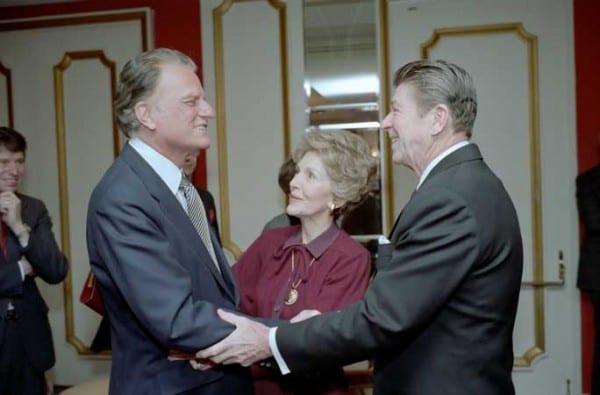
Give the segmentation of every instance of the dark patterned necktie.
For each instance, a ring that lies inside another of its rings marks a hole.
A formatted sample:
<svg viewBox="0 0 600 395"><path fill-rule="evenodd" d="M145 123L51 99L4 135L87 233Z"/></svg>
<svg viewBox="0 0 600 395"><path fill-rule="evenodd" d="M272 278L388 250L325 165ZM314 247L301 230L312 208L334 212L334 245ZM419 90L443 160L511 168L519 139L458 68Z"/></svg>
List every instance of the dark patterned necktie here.
<svg viewBox="0 0 600 395"><path fill-rule="evenodd" d="M196 189L188 179L184 175L182 178L179 189L183 192L187 203L188 215L192 223L207 249L214 263L219 271L220 271L211 239L208 223L202 201Z"/></svg>

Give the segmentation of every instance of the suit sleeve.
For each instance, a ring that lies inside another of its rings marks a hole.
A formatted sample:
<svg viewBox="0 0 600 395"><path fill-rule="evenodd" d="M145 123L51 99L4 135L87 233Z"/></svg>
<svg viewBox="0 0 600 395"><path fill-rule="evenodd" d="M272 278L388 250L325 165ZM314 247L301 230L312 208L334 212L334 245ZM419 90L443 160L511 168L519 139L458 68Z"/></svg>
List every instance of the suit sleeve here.
<svg viewBox="0 0 600 395"><path fill-rule="evenodd" d="M594 174L591 173L587 175L579 176L576 181L576 191L577 205L580 218L587 230L596 233L600 233L600 181L593 177Z"/></svg>
<svg viewBox="0 0 600 395"><path fill-rule="evenodd" d="M39 202L39 214L35 217L34 222L31 226L31 231L28 245L24 248L22 252L33 268L38 276L46 282L52 284L56 284L60 282L65 278L68 268L66 258L60 250L56 242L52 228L52 223L47 210L43 203Z"/></svg>
<svg viewBox="0 0 600 395"><path fill-rule="evenodd" d="M407 205L392 237L393 249L390 262L380 264L379 270L363 299L339 312L325 314L297 324L282 324L276 332L276 343L285 361L293 372L332 364L341 365L371 357L380 351L404 344L440 310L477 261L478 243L475 220L471 212L460 197L442 188L429 188L426 202L416 201Z"/></svg>
<svg viewBox="0 0 600 395"><path fill-rule="evenodd" d="M154 214L161 211L156 203L133 190L114 196L103 196L100 208L92 208L88 222L88 246L91 256L98 254L110 273L110 281L114 281L119 292L143 327L147 328L155 339L165 348L193 352L211 345L229 334L234 327L218 318L215 305L205 300L193 299L190 272L175 259L177 255ZM102 273L97 273L100 281Z"/></svg>
<svg viewBox="0 0 600 395"><path fill-rule="evenodd" d="M17 262L23 254L35 270L37 276L46 282L52 284L60 283L66 276L68 267L66 259L57 245L52 229L52 224L46 208L42 202L27 197L27 211L23 213L23 221L31 227L30 237L27 247L21 248L14 235L10 235L12 245L19 246L21 254L16 254L5 264L0 264L0 297L13 297L22 294L24 280Z"/></svg>

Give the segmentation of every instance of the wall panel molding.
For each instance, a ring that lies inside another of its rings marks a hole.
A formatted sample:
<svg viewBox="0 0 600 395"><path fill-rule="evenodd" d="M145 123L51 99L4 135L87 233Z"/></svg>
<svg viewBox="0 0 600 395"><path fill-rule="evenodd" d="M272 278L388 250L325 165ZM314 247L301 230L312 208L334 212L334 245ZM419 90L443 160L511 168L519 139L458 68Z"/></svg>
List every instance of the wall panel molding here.
<svg viewBox="0 0 600 395"><path fill-rule="evenodd" d="M143 52L148 49L149 25L149 21L147 15L147 11L141 10L130 10L126 11L115 11L108 13L93 13L66 15L55 17L34 18L20 21L0 21L0 32L7 31L28 30L33 29L80 25L102 23L112 23L126 21L138 21L140 25Z"/></svg>
<svg viewBox="0 0 600 395"><path fill-rule="evenodd" d="M239 242L234 241L232 237L231 210L231 202L229 188L229 181L228 129L226 119L227 104L226 99L224 47L224 17L235 4L266 1L277 13L279 26L278 25L281 79L281 99L283 110L282 114L283 122L283 144L282 149L284 158L289 157L291 152L291 138L289 112L289 91L287 33L287 21L286 4L278 0L225 0L219 6L213 9L215 76L217 123L218 156L219 170L219 193L221 217L221 236L224 248L232 252L236 259L243 253Z"/></svg>
<svg viewBox="0 0 600 395"><path fill-rule="evenodd" d="M74 61L85 60L98 60L108 71L109 75L110 97L114 98L116 89L116 66L115 62L107 58L102 50L91 50L87 51L67 52L59 63L54 66L55 109L56 115L56 128L59 186L61 229L61 241L62 251L71 263L71 244L70 237L71 221L69 215L68 154L66 149L67 141L67 129L65 121L65 101L63 77ZM75 332L73 297L79 297L78 292L74 295L71 269L64 281L66 339L69 343L73 344L79 353L89 355L93 354L85 343L79 339ZM114 113L111 111L112 126L113 154L116 158L119 151L119 134ZM112 109L112 102L107 105Z"/></svg>
<svg viewBox="0 0 600 395"><path fill-rule="evenodd" d="M0 74L4 77L5 81L5 85L6 87L5 91L7 103L6 104L6 112L8 121L8 125L10 128L14 128L14 116L13 109L12 86L12 80L10 68L6 68L0 61Z"/></svg>

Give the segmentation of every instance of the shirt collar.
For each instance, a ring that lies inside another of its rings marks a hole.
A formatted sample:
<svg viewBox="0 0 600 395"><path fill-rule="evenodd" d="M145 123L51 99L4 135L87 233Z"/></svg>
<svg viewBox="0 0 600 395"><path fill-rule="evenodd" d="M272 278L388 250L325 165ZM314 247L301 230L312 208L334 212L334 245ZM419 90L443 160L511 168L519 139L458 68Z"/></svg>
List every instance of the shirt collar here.
<svg viewBox="0 0 600 395"><path fill-rule="evenodd" d="M131 147L136 150L166 184L173 194L177 194L182 178L182 170L179 168L171 161L144 142L138 137L131 137L128 142Z"/></svg>
<svg viewBox="0 0 600 395"><path fill-rule="evenodd" d="M446 157L457 150L469 144L469 141L462 141L455 144L450 147L434 158L426 167L420 177L418 185L415 189L418 189L435 166L439 163Z"/></svg>
<svg viewBox="0 0 600 395"><path fill-rule="evenodd" d="M327 248L331 246L338 236L341 230L333 222L329 228L317 237L305 245L302 242L302 237L301 226L297 226L298 231L294 234L284 243L283 248L285 249L291 246L298 245L304 245L314 258L319 258L324 253Z"/></svg>

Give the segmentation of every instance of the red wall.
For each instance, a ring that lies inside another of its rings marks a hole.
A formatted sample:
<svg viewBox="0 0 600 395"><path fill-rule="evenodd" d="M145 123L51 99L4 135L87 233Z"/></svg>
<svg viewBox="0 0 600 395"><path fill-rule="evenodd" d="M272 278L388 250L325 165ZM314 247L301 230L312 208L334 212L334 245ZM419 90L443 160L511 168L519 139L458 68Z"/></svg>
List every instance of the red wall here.
<svg viewBox="0 0 600 395"><path fill-rule="evenodd" d="M23 18L62 14L92 12L144 7L152 8L153 12L154 47L167 47L177 49L190 56L198 66L200 77L202 68L201 54L200 8L198 0L84 0L42 5L6 7L0 8L0 20L5 19ZM205 153L202 151L198 159L198 164L194 177L194 181L197 185L206 186L206 166Z"/></svg>
<svg viewBox="0 0 600 395"><path fill-rule="evenodd" d="M599 162L596 136L600 131L600 124L597 120L595 112L598 101L598 92L600 92L600 76L598 69L600 62L600 13L600 2L596 0L574 0L574 21L576 85L577 139L578 171L583 172ZM591 365L593 346L593 313L589 299L582 293L581 304L582 344L582 362L583 392L590 393Z"/></svg>

